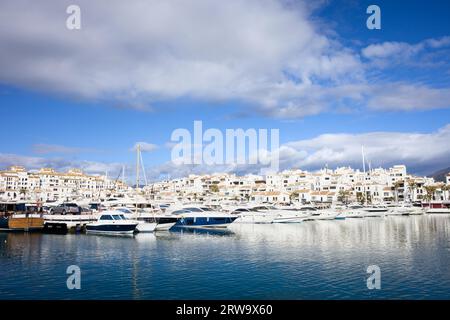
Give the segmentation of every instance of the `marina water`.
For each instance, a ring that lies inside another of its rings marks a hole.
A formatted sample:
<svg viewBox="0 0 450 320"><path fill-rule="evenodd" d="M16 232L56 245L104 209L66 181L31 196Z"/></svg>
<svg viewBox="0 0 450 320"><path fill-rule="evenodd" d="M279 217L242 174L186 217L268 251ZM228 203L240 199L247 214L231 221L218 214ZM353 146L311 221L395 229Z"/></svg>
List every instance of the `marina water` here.
<svg viewBox="0 0 450 320"><path fill-rule="evenodd" d="M33 233L0 233L0 263L2 275L0 293L3 299L386 299L450 299L450 215L424 215L423 216L372 218L306 222L295 224L247 225L231 225L227 231L181 231L150 234L139 234L132 237L112 237L80 234L56 235ZM66 285L67 277L66 270L69 265L78 265L81 269L81 289L69 290ZM368 265L378 265L381 270L381 289L368 290L366 280L371 275L366 272Z"/></svg>

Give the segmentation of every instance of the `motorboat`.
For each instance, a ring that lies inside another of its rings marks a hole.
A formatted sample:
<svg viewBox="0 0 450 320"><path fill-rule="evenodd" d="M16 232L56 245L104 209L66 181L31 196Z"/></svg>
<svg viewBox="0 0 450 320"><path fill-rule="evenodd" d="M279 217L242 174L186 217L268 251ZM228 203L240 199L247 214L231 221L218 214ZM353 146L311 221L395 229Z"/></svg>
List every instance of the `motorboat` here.
<svg viewBox="0 0 450 320"><path fill-rule="evenodd" d="M115 209L120 211L129 219L134 220L140 222L136 229L139 232L167 231L175 225L179 218L175 217L172 215L165 214L154 212L156 213L151 213L141 209L132 209L125 207L120 207Z"/></svg>
<svg viewBox="0 0 450 320"><path fill-rule="evenodd" d="M384 217L386 213L389 213L390 211L391 210L387 207L383 205L375 205L371 206L366 206L361 209L364 213L365 217Z"/></svg>
<svg viewBox="0 0 450 320"><path fill-rule="evenodd" d="M276 217L274 214L266 211L261 211L256 209L252 207L238 207L231 211L231 214L237 217L235 223L261 224L269 224L273 223L273 222Z"/></svg>
<svg viewBox="0 0 450 320"><path fill-rule="evenodd" d="M406 204L402 204L404 205L396 206L392 206L390 210L384 214L387 216L400 216L415 215L419 215L424 213L424 212L423 208Z"/></svg>
<svg viewBox="0 0 450 320"><path fill-rule="evenodd" d="M134 220L130 220L125 217L121 211L111 210L113 211L105 211L100 214L97 221L86 225L86 233L105 234L132 234L136 231L136 227L138 226L139 222Z"/></svg>
<svg viewBox="0 0 450 320"><path fill-rule="evenodd" d="M333 210L329 209L322 209L320 210L314 207L310 206L303 206L298 209L298 210L306 212L308 212L310 215L304 219L305 221L326 220L332 220L336 219L337 216L338 218L339 213Z"/></svg>
<svg viewBox="0 0 450 320"><path fill-rule="evenodd" d="M181 209L175 210L170 213L174 216L178 218L175 227L191 228L226 228L238 218L238 216L228 213L221 212L213 210L207 207L195 206L191 206L189 207L185 207Z"/></svg>
<svg viewBox="0 0 450 320"><path fill-rule="evenodd" d="M350 205L343 209L339 215L339 217L350 218L364 218L365 216L365 211L361 210L364 208L362 205Z"/></svg>
<svg viewBox="0 0 450 320"><path fill-rule="evenodd" d="M284 207L268 206L260 206L254 208L260 211L268 211L276 216L273 221L273 223L298 223L303 222L306 218L310 216L311 214L297 209L297 208L282 206Z"/></svg>

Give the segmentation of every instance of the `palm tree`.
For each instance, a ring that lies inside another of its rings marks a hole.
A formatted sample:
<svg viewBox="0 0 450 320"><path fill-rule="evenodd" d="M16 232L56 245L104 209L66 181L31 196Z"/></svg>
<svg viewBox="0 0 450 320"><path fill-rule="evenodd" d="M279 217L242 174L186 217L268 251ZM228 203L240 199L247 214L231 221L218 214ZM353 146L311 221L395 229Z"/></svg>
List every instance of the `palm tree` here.
<svg viewBox="0 0 450 320"><path fill-rule="evenodd" d="M365 197L364 193L360 192L357 192L357 202L362 203L360 204L364 204L365 202Z"/></svg>
<svg viewBox="0 0 450 320"><path fill-rule="evenodd" d="M19 193L21 196L21 200L25 200L25 197L27 193L27 189L25 188L21 188L19 192Z"/></svg>
<svg viewBox="0 0 450 320"><path fill-rule="evenodd" d="M444 195L444 201L447 201L448 199L448 191L450 191L450 185L446 185L444 184L441 189L443 191Z"/></svg>
<svg viewBox="0 0 450 320"><path fill-rule="evenodd" d="M417 184L414 180L410 179L408 181L408 189L410 193L409 198L410 201L414 201L414 192L417 188Z"/></svg>
<svg viewBox="0 0 450 320"><path fill-rule="evenodd" d="M292 201L299 198L299 192L297 191L292 191L294 192L290 193L289 197L290 203L294 202Z"/></svg>
<svg viewBox="0 0 450 320"><path fill-rule="evenodd" d="M424 186L426 193L425 199L430 202L434 199L434 197L437 187L435 186L429 185L431 186Z"/></svg>
<svg viewBox="0 0 450 320"><path fill-rule="evenodd" d="M219 191L219 187L215 184L214 184L210 186L210 191L214 193L220 192Z"/></svg>

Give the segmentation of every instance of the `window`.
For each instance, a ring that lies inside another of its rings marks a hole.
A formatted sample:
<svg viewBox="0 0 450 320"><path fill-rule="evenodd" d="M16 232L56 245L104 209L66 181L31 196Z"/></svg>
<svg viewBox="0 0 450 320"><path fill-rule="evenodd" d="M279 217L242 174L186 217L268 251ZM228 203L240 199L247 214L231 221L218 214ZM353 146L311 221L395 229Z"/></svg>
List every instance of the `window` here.
<svg viewBox="0 0 450 320"><path fill-rule="evenodd" d="M113 220L113 218L109 215L102 215L100 218L100 220Z"/></svg>
<svg viewBox="0 0 450 320"><path fill-rule="evenodd" d="M70 207L77 207L77 204L73 203L66 203L65 206Z"/></svg>

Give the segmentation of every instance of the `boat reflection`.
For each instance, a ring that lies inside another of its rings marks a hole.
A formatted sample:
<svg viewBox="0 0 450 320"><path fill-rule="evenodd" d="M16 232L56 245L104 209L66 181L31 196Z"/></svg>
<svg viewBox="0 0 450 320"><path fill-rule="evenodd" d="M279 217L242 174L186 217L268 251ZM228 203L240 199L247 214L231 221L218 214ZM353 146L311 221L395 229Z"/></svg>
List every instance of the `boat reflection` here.
<svg viewBox="0 0 450 320"><path fill-rule="evenodd" d="M224 236L230 236L234 235L234 232L229 228L231 227L225 228L179 228L175 226L171 230L171 232L179 234L184 234L203 235Z"/></svg>

